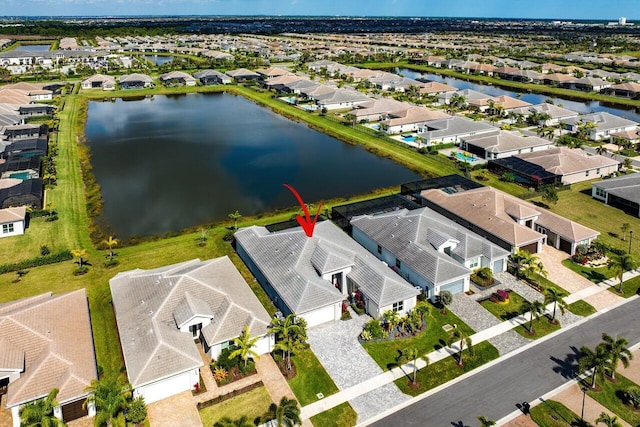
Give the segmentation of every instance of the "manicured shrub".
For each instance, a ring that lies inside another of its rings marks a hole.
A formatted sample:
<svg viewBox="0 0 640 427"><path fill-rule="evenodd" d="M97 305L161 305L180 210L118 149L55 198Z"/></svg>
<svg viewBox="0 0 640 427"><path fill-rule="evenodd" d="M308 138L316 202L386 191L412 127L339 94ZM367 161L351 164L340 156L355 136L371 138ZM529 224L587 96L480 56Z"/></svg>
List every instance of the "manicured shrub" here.
<svg viewBox="0 0 640 427"><path fill-rule="evenodd" d="M74 258L69 250L64 250L57 253L26 260L16 263L0 265L0 274L37 267L70 260Z"/></svg>
<svg viewBox="0 0 640 427"><path fill-rule="evenodd" d="M50 254L50 250L47 245L41 245L40 249L40 253L42 256L46 256Z"/></svg>
<svg viewBox="0 0 640 427"><path fill-rule="evenodd" d="M640 387L634 386L635 387L631 387L625 391L625 397L629 404L630 404L636 409L640 409Z"/></svg>
<svg viewBox="0 0 640 427"><path fill-rule="evenodd" d="M383 339L386 335L382 327L380 320L376 319L372 319L365 325L364 329L371 337L371 339Z"/></svg>

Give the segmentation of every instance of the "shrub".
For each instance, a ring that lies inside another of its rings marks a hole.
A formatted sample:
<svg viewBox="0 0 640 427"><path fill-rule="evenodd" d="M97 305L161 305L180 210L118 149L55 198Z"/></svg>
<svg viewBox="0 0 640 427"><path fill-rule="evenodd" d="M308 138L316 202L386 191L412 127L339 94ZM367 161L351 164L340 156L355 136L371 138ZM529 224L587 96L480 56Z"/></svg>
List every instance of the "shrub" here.
<svg viewBox="0 0 640 427"><path fill-rule="evenodd" d="M143 397L137 397L130 402L127 409L125 413L125 419L130 422L136 424L143 422L147 416L147 411L145 402Z"/></svg>
<svg viewBox="0 0 640 427"><path fill-rule="evenodd" d="M218 358L216 365L219 367L223 368L227 371L231 370L234 366L238 365L238 359L230 359L229 357L232 352L236 350L236 346L230 346L224 349L223 349Z"/></svg>
<svg viewBox="0 0 640 427"><path fill-rule="evenodd" d="M364 307L354 303L353 304L352 302L351 307L358 315L362 315L366 312L365 311Z"/></svg>
<svg viewBox="0 0 640 427"><path fill-rule="evenodd" d="M379 319L372 319L364 326L364 331L369 333L372 339L381 339L385 337L385 333L382 327L381 323Z"/></svg>
<svg viewBox="0 0 640 427"><path fill-rule="evenodd" d="M46 256L50 254L50 249L45 245L41 245L40 249L40 253L42 256Z"/></svg>
<svg viewBox="0 0 640 427"><path fill-rule="evenodd" d="M348 310L341 314L341 320L347 320L351 319L351 315L349 311Z"/></svg>
<svg viewBox="0 0 640 427"><path fill-rule="evenodd" d="M371 333L367 330L363 330L363 333L362 331L361 336L362 340L367 341L369 341L373 339Z"/></svg>
<svg viewBox="0 0 640 427"><path fill-rule="evenodd" d="M505 173L503 173L500 179L505 182L507 182L511 183L515 182L515 176L513 173L507 172Z"/></svg>
<svg viewBox="0 0 640 427"><path fill-rule="evenodd" d="M2 274L19 270L23 270L40 266L61 262L73 259L72 253L68 250L64 250L57 253L26 260L16 263L0 265L0 274Z"/></svg>
<svg viewBox="0 0 640 427"><path fill-rule="evenodd" d="M475 270L471 276L471 280L475 283L481 286L488 286L493 284L493 274L491 269L487 267L482 267Z"/></svg>
<svg viewBox="0 0 640 427"><path fill-rule="evenodd" d="M636 386L632 387L631 387L625 391L625 397L628 402L636 409L640 409L640 387Z"/></svg>
<svg viewBox="0 0 640 427"><path fill-rule="evenodd" d="M228 372L225 368L221 367L214 367L213 370L213 376L215 380L219 383L223 381L227 378L228 374Z"/></svg>

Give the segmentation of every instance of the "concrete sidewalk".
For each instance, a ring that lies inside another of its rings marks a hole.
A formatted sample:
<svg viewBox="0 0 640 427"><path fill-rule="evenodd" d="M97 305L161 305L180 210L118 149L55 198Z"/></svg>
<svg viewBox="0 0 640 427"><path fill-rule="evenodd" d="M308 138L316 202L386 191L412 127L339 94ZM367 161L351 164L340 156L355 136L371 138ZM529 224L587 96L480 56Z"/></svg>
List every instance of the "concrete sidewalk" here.
<svg viewBox="0 0 640 427"><path fill-rule="evenodd" d="M343 390L330 396L301 408L301 418L306 419L330 409L338 405L353 399L405 376L413 371L413 361L402 366L398 367ZM500 335L529 321L529 313L521 315L474 334L470 337L474 345ZM609 279L576 292L563 299L569 304L587 297L592 297L601 292L611 293L607 289L619 283L614 279ZM451 346L442 348L427 355L431 364L444 359L458 352L459 348L456 343ZM634 270L623 275L623 280L625 281L640 275L639 270ZM419 358L416 362L417 369L422 369L427 364ZM551 314L553 307L553 303L546 306L546 313ZM620 301L615 301L620 304L625 300L619 297ZM459 377L451 381L457 381ZM435 392L431 390L426 393Z"/></svg>

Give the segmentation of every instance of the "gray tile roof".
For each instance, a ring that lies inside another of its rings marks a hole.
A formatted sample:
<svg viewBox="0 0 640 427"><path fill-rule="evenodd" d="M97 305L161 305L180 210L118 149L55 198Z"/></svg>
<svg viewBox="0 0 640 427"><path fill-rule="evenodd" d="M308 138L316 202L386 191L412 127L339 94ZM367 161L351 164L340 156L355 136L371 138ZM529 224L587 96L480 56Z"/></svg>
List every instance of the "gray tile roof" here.
<svg viewBox="0 0 640 427"><path fill-rule="evenodd" d="M491 132L498 134L499 129L485 122L472 120L465 117L455 116L451 116L450 118L432 121L425 123L429 130L429 131L419 134L419 136L431 139L445 138L458 135L464 135L480 133L485 134Z"/></svg>
<svg viewBox="0 0 640 427"><path fill-rule="evenodd" d="M451 253L466 261L482 255L493 261L494 260L507 257L509 253L503 249L428 208L422 208L411 211L405 209L378 215L365 215L353 219L351 224L363 232L402 261L406 265L433 284L439 285L469 275L471 271L453 258L436 249L448 241L456 242L456 246Z"/></svg>
<svg viewBox="0 0 640 427"><path fill-rule="evenodd" d="M599 181L592 184L595 188L601 188L607 191L607 193L640 204L640 174L631 174L629 175L625 175L615 178Z"/></svg>
<svg viewBox="0 0 640 427"><path fill-rule="evenodd" d="M638 126L637 122L605 112L598 112L560 120L564 123L574 125L582 123L595 123L597 131L609 129L634 126Z"/></svg>
<svg viewBox="0 0 640 427"><path fill-rule="evenodd" d="M551 141L534 136L530 136L526 137L514 132L500 131L499 133L493 134L486 134L464 137L464 141L471 145L485 149L485 151L493 153L500 153L541 146L551 145Z"/></svg>
<svg viewBox="0 0 640 427"><path fill-rule="evenodd" d="M251 336L266 335L270 317L227 256L206 261L194 260L150 270L136 270L120 273L110 280L114 308L129 380L133 388L201 366L202 362L196 346L190 333L180 332L176 324L181 324L194 315L213 317L211 324L203 327L202 333L209 346L238 337L245 325L249 326Z"/></svg>
<svg viewBox="0 0 640 427"><path fill-rule="evenodd" d="M308 238L300 227L277 232L270 233L263 227L252 226L235 232L236 241L246 252L292 312L300 314L342 301L345 297L328 281L322 279L313 263L329 268L346 266L349 262L354 266L348 275L370 299L381 306L409 298L418 294L415 289L336 226L328 220L316 224L313 237ZM327 263L321 262L327 258ZM324 253L331 253L331 257Z"/></svg>
<svg viewBox="0 0 640 427"><path fill-rule="evenodd" d="M549 172L562 176L594 169L616 166L621 162L611 158L600 155L590 155L580 149L570 149L566 147L554 147L547 150L520 154L513 156L539 166Z"/></svg>

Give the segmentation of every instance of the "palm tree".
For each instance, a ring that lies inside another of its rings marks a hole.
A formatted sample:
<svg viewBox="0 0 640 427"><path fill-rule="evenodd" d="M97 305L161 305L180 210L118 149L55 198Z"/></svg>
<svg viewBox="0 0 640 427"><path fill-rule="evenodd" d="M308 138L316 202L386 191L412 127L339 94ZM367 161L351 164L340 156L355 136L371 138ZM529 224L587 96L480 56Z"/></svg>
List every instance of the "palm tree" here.
<svg viewBox="0 0 640 427"><path fill-rule="evenodd" d="M532 261L528 267L527 272L534 274L537 278L536 284L539 285L542 277L548 277L548 272L545 268L541 261L536 257L532 257Z"/></svg>
<svg viewBox="0 0 640 427"><path fill-rule="evenodd" d="M247 362L249 358L257 358L259 357L256 351L253 349L260 337L251 337L250 334L248 325L245 325L243 331L239 337L234 339L234 344L238 347L229 356L230 360L239 356L244 362L244 366L247 367Z"/></svg>
<svg viewBox="0 0 640 427"><path fill-rule="evenodd" d="M114 255L115 255L113 251L113 247L117 246L119 242L117 239L112 236L109 236L107 240L103 240L102 244L106 245L108 247L109 251L109 256L110 260L113 260Z"/></svg>
<svg viewBox="0 0 640 427"><path fill-rule="evenodd" d="M618 338L614 338L603 332L602 337L603 342L600 344L608 354L611 364L611 378L615 380L615 371L618 365L620 361L626 369L629 365L629 361L633 359L633 355L627 347L628 343L627 339L623 337Z"/></svg>
<svg viewBox="0 0 640 427"><path fill-rule="evenodd" d="M296 324L294 314L289 314L283 319L274 319L271 326L272 332L275 333L277 342L275 347L283 352L283 357L284 359L286 354L287 370L291 370L291 352L299 348L300 344L302 344L298 338L301 331L300 325Z"/></svg>
<svg viewBox="0 0 640 427"><path fill-rule="evenodd" d="M543 312L545 308L543 303L537 300L532 302L525 300L522 304L520 310L520 314L525 314L526 312L530 312L530 317L528 331L532 334L534 333L533 328L533 319L538 320Z"/></svg>
<svg viewBox="0 0 640 427"><path fill-rule="evenodd" d="M215 423L214 422L213 427L255 427L255 424L248 419L248 417L244 415L237 419L232 419L229 417L224 417Z"/></svg>
<svg viewBox="0 0 640 427"><path fill-rule="evenodd" d="M233 222L234 231L235 230L237 230L237 223L240 219L242 216L237 209L236 211L229 214L228 216Z"/></svg>
<svg viewBox="0 0 640 427"><path fill-rule="evenodd" d="M298 406L298 402L294 399L288 399L287 397L283 397L278 404L272 403L269 407L268 413L270 418L276 421L277 427L291 427L301 424L300 414L300 410Z"/></svg>
<svg viewBox="0 0 640 427"><path fill-rule="evenodd" d="M616 416L611 416L604 412L602 412L599 417L595 420L596 424L603 424L607 427L622 427L622 424L618 421L618 417Z"/></svg>
<svg viewBox="0 0 640 427"><path fill-rule="evenodd" d="M608 149L604 145L599 145L595 150L596 154L600 155L604 155L608 153Z"/></svg>
<svg viewBox="0 0 640 427"><path fill-rule="evenodd" d="M607 265L614 275L614 277L620 280L618 291L619 293L623 293L623 274L627 271L632 270L636 268L636 264L632 257L628 253L623 255L613 255L609 260Z"/></svg>
<svg viewBox="0 0 640 427"><path fill-rule="evenodd" d="M518 250L510 256L510 258L516 269L516 274L517 278L521 278L521 274L532 261L532 255L528 251L522 250Z"/></svg>
<svg viewBox="0 0 640 427"><path fill-rule="evenodd" d="M383 313L383 319L387 322L388 326L390 332L397 326L400 319L400 317L397 311L393 310L388 310Z"/></svg>
<svg viewBox="0 0 640 427"><path fill-rule="evenodd" d="M55 399L59 392L58 388L53 388L46 397L28 403L19 409L19 413L21 424L19 425L30 427L48 427L65 426L64 422L53 415L54 411L54 407L58 406L58 402Z"/></svg>
<svg viewBox="0 0 640 427"><path fill-rule="evenodd" d="M87 253L86 249L80 249L75 249L71 251L72 255L77 258L78 258L77 264L79 265L79 269L83 267L87 261L88 255L88 251Z"/></svg>
<svg viewBox="0 0 640 427"><path fill-rule="evenodd" d="M600 345L595 347L595 352L586 346L580 347L580 356L578 360L578 368L580 374L584 373L589 370L592 370L592 377L591 388L594 388L596 384L596 377L598 376L602 377L604 373L611 365L609 356L603 346Z"/></svg>
<svg viewBox="0 0 640 427"><path fill-rule="evenodd" d="M488 427L496 425L496 422L487 418L488 417L482 416L478 416L477 419L479 420L481 427Z"/></svg>
<svg viewBox="0 0 640 427"><path fill-rule="evenodd" d="M419 357L419 353L418 348L412 347L404 350L400 352L396 359L396 360L400 366L409 362L412 362L413 366L412 383L416 385L417 365L417 360ZM425 367L429 365L429 361L428 356L424 355L423 359L426 363Z"/></svg>
<svg viewBox="0 0 640 427"><path fill-rule="evenodd" d="M546 289L545 294L544 304L547 305L553 302L552 322L556 322L556 311L559 306L562 315L565 315L565 310L568 306L564 299L563 294L555 289L550 287Z"/></svg>
<svg viewBox="0 0 640 427"><path fill-rule="evenodd" d="M131 395L130 386L122 375L112 375L103 377L98 380L92 380L90 386L84 390L90 392L84 405L93 404L96 410L95 424L110 426L113 421L120 413L126 409L128 400Z"/></svg>
<svg viewBox="0 0 640 427"><path fill-rule="evenodd" d="M629 223L622 223L620 227L621 231L623 234L622 240L625 241L626 239L626 234L630 229L631 227Z"/></svg>
<svg viewBox="0 0 640 427"><path fill-rule="evenodd" d="M469 336L463 331L459 329L455 329L451 336L451 341L450 345L459 340L458 344L460 349L458 363L461 367L464 364L463 359L463 353L465 345L468 348L470 355L473 355L473 345L471 337Z"/></svg>

